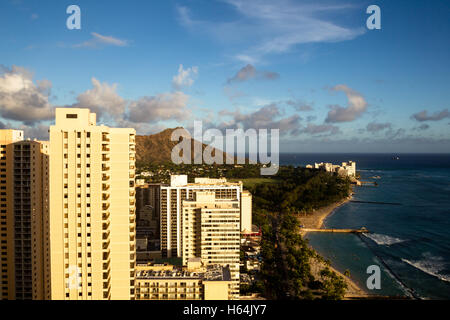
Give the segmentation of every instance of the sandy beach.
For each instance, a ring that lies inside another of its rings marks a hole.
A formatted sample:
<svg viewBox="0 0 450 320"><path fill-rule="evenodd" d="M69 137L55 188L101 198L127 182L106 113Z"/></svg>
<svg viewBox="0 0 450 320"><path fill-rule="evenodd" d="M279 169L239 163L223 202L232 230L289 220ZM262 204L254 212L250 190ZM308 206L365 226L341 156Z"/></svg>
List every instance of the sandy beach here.
<svg viewBox="0 0 450 320"><path fill-rule="evenodd" d="M351 200L352 198L350 195L349 197L340 201L325 207L316 210L312 212L305 215L299 215L298 218L301 224L305 228L322 228L323 222L327 216L334 212L334 210ZM347 291L345 295L345 299L349 299L366 298L370 296L368 294L354 283L349 277L347 277L332 267L329 268L344 278L347 284ZM325 264L316 260L317 259L312 259L311 264L312 273L318 275L321 269L325 268ZM308 232L301 230L302 237Z"/></svg>
<svg viewBox="0 0 450 320"><path fill-rule="evenodd" d="M351 196L347 198L340 201L319 209L313 211L304 215L298 215L298 219L299 219L301 224L306 228L321 228L326 217L332 213L336 209L351 200ZM302 234L306 233L303 230Z"/></svg>

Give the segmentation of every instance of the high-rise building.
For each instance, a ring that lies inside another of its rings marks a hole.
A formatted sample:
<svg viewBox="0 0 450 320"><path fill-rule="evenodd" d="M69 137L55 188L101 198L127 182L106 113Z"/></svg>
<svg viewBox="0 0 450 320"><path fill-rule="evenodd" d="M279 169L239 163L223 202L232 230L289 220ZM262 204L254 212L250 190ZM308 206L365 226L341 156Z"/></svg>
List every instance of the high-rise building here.
<svg viewBox="0 0 450 320"><path fill-rule="evenodd" d="M134 299L135 237L135 130L130 128L112 128L102 125L96 125L96 115L87 109L65 108L56 108L56 124L50 127L50 240L51 266L51 298L61 300Z"/></svg>
<svg viewBox="0 0 450 320"><path fill-rule="evenodd" d="M241 231L251 231L251 194L243 189L242 182L229 182L224 178L219 179L205 178L195 178L194 183L188 183L187 175L172 175L170 185L160 186L160 209L161 247L163 256L182 258L182 262L185 266L188 259L195 257L201 258L206 265L217 264L230 267L232 282L232 295L235 300L239 297L239 279L240 239Z"/></svg>
<svg viewBox="0 0 450 320"><path fill-rule="evenodd" d="M148 184L144 183L138 179L136 186L136 218L137 258L137 262L144 262L149 260L149 255L153 255L157 252L160 257L160 217L159 213L160 197L160 184Z"/></svg>
<svg viewBox="0 0 450 320"><path fill-rule="evenodd" d="M187 175L172 175L170 185L161 186L160 193L160 221L161 248L163 256L172 257L182 257L183 230L181 226L182 222L182 201L185 200L193 199L195 191L214 191L216 200L218 201L229 200L237 200L239 203L243 188L241 183L228 182L224 179L196 178L194 183L188 183Z"/></svg>
<svg viewBox="0 0 450 320"><path fill-rule="evenodd" d="M189 259L196 258L200 258L205 265L216 265L227 266L230 268L232 285L232 293L233 299L239 299L239 276L240 254L240 202L236 199L227 199L217 200L216 195L214 191L194 191L193 199L183 200L182 209L182 228L183 232L182 251L182 257L183 265L187 265Z"/></svg>
<svg viewBox="0 0 450 320"><path fill-rule="evenodd" d="M49 203L48 199L49 183L49 143L45 141L32 141L28 140L14 143L13 185L14 225L11 229L14 233L14 277L15 299L21 299L46 300L50 299L50 264L49 241Z"/></svg>
<svg viewBox="0 0 450 320"><path fill-rule="evenodd" d="M0 131L0 209L0 273L1 285L0 289L1 299L15 299L14 262L14 234L13 230L14 226L13 184L13 143L23 140L23 131L5 129Z"/></svg>
<svg viewBox="0 0 450 320"><path fill-rule="evenodd" d="M0 185L1 191L1 245L2 253L1 257L2 299L30 299L41 300L50 298L48 201L48 164L49 146L48 142L23 140L23 132L19 130L0 130L1 150L2 156L0 162L1 180Z"/></svg>

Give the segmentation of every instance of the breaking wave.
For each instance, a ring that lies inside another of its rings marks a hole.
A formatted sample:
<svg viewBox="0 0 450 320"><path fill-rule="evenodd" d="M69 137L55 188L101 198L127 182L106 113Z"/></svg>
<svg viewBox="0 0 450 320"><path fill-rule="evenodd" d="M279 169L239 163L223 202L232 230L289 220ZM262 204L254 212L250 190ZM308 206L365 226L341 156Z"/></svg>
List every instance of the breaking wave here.
<svg viewBox="0 0 450 320"><path fill-rule="evenodd" d="M399 243L405 242L406 240L401 239L393 237L387 235L379 234L369 234L365 233L364 236L365 236L373 241L377 244L380 245L384 245L388 246Z"/></svg>
<svg viewBox="0 0 450 320"><path fill-rule="evenodd" d="M446 267L445 263L441 257L433 257L428 255L429 258L422 260L413 261L401 258L401 260L406 263L425 273L435 277L443 281L450 282L450 275L445 275L441 273Z"/></svg>

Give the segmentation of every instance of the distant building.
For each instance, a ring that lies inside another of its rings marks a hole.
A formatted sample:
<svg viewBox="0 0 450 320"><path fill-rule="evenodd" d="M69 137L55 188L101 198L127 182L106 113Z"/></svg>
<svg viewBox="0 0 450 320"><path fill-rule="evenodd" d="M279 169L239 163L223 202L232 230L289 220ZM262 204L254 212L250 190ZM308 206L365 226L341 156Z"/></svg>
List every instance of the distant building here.
<svg viewBox="0 0 450 320"><path fill-rule="evenodd" d="M138 244L136 253L138 262L148 261L149 254L153 251L160 251L160 184L140 184L136 186L136 235Z"/></svg>
<svg viewBox="0 0 450 320"><path fill-rule="evenodd" d="M250 192L246 190L243 190L241 196L241 214L240 225L241 223L240 231L246 233L251 233L252 231L252 196Z"/></svg>
<svg viewBox="0 0 450 320"><path fill-rule="evenodd" d="M331 164L333 163L315 163L314 166L309 164L305 166L307 167L305 168L310 168L321 169L327 172L337 173L338 174L344 176L352 177L356 176L356 162L352 161L348 161L350 162L342 162L342 166L336 165Z"/></svg>
<svg viewBox="0 0 450 320"><path fill-rule="evenodd" d="M342 168L346 170L348 176L356 176L356 162L350 161L348 162L343 162L342 164Z"/></svg>
<svg viewBox="0 0 450 320"><path fill-rule="evenodd" d="M230 269L226 266L214 265L203 266L200 259L192 259L187 262L187 266L183 267L178 267L166 264L158 264L136 265L136 281L135 283L136 300L228 300L232 298Z"/></svg>

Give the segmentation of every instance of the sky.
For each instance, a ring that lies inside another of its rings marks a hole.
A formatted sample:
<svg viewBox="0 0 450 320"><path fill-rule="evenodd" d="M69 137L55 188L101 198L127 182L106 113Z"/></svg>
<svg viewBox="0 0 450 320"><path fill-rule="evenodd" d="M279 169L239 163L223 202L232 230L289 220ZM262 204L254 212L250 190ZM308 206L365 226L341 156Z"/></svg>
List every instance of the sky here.
<svg viewBox="0 0 450 320"><path fill-rule="evenodd" d="M48 139L48 126L52 124L55 107L73 107L88 108L97 113L98 122L111 126L136 128L138 134L149 134L180 126L191 129L194 120L202 120L204 128L280 129L280 152L376 152L381 153L428 152L449 153L450 146L450 1L374 1L218 0L154 1L132 0L126 1L0 0L0 128L22 129L29 138ZM72 4L78 5L81 12L81 29L68 30L66 22L70 15L65 11ZM371 5L379 6L381 14L381 29L367 29L366 22L370 15L365 10Z"/></svg>

